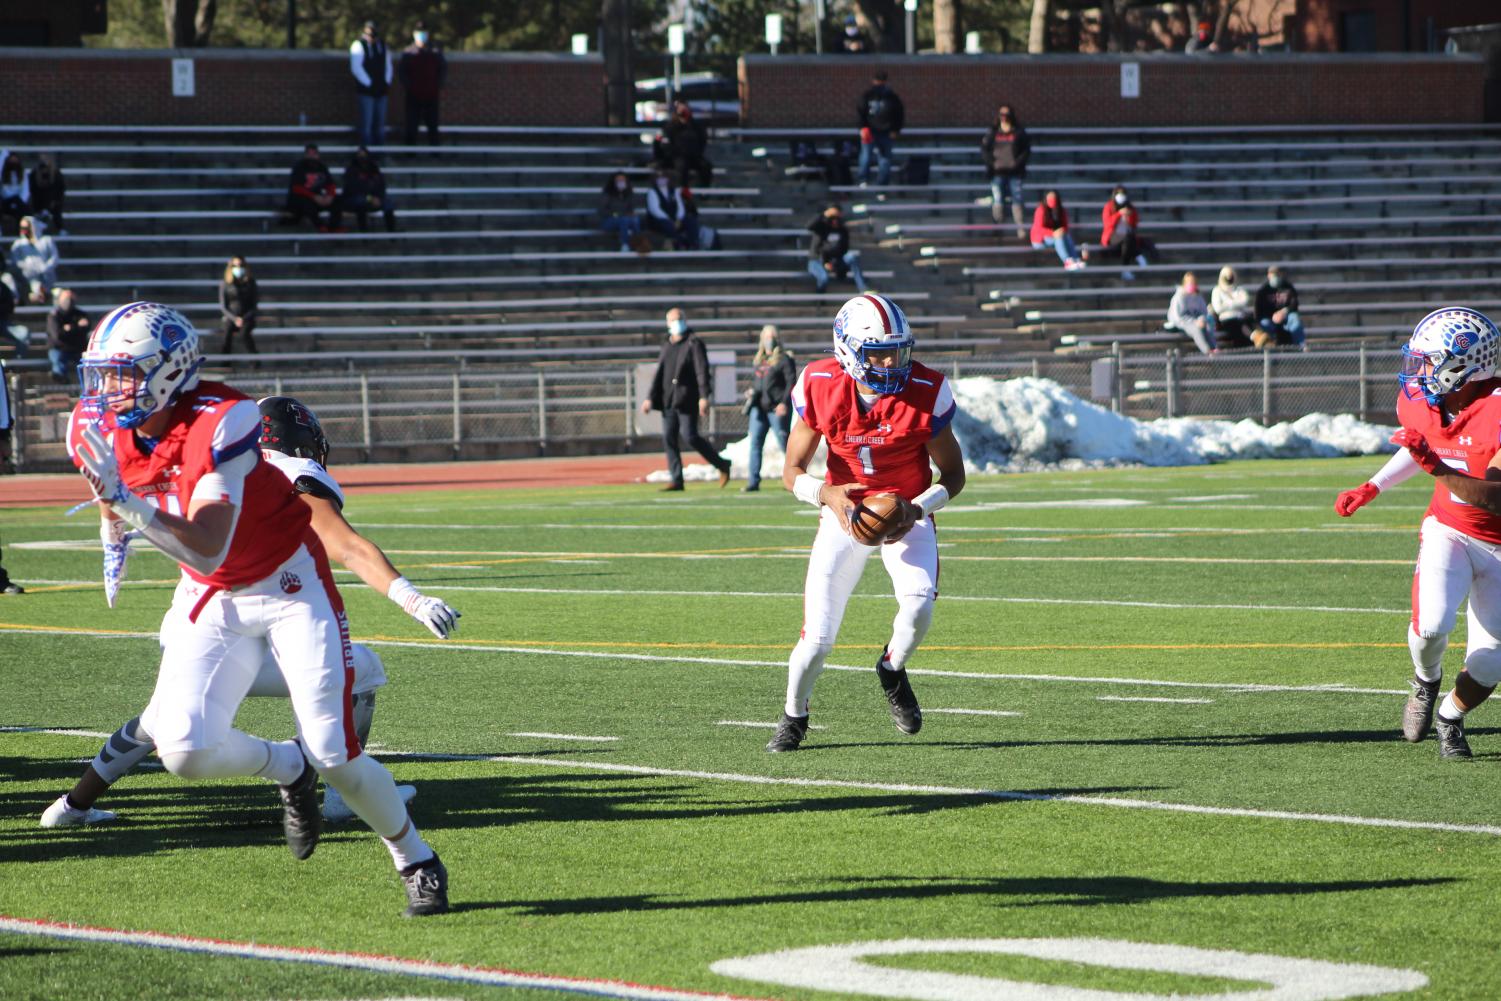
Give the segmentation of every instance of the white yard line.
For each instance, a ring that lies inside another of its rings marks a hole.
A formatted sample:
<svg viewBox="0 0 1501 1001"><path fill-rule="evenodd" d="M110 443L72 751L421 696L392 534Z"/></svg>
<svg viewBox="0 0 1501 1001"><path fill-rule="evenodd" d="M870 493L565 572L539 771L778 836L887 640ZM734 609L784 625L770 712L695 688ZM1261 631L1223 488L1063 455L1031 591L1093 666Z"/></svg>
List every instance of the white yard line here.
<svg viewBox="0 0 1501 1001"><path fill-rule="evenodd" d="M778 722L753 721L720 720L714 725L764 729L776 729ZM810 724L807 729L814 730L822 730L826 728L822 725Z"/></svg>
<svg viewBox="0 0 1501 1001"><path fill-rule="evenodd" d="M0 725L0 733L12 733L16 734L33 733L39 733L55 735L86 737L100 739L107 739L114 734L78 729L52 728L32 726L8 726Z"/></svg>
<svg viewBox="0 0 1501 1001"><path fill-rule="evenodd" d="M992 717L1022 717L1024 713L1017 711L1007 711L960 708L930 708L922 710L926 714L939 714L962 715Z"/></svg>
<svg viewBox="0 0 1501 1001"><path fill-rule="evenodd" d="M507 736L521 738L552 739L570 741L597 742L615 742L622 739L616 736L579 735L541 732L514 732L505 734Z"/></svg>
<svg viewBox="0 0 1501 1001"><path fill-rule="evenodd" d="M1201 705L1213 704L1214 700L1210 699L1190 698L1146 697L1134 697L1101 695L1096 697L1096 701L1138 703L1203 704Z"/></svg>

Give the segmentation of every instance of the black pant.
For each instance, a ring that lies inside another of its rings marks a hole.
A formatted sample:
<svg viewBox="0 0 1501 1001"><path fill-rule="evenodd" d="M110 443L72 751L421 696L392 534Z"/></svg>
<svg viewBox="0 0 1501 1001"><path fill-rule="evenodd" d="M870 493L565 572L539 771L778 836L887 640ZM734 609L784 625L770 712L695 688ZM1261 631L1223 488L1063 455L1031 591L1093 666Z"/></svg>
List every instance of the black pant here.
<svg viewBox="0 0 1501 1001"><path fill-rule="evenodd" d="M440 145L438 129L439 112L437 98L429 101L418 100L408 95L406 99L405 130L405 140L408 145L416 144L419 125L425 125L427 129L427 141L429 145Z"/></svg>
<svg viewBox="0 0 1501 1001"><path fill-rule="evenodd" d="M220 353L227 354L233 353L233 343L236 332L241 333L247 351L252 354L257 354L258 350L253 339L253 331L256 321L255 317L246 317L243 327L237 327L232 320L226 318L223 322L223 341Z"/></svg>
<svg viewBox="0 0 1501 1001"><path fill-rule="evenodd" d="M1222 349L1251 347L1252 343L1246 331L1248 320L1241 318L1220 319L1216 329L1216 347Z"/></svg>
<svg viewBox="0 0 1501 1001"><path fill-rule="evenodd" d="M1108 247L1112 249L1118 249L1121 264L1128 267L1134 263L1136 258L1141 252L1139 241L1134 231L1123 227L1118 229L1112 234Z"/></svg>
<svg viewBox="0 0 1501 1001"><path fill-rule="evenodd" d="M731 468L729 461L720 456L709 441L701 436L698 427L698 415L696 411L685 411L665 410L662 415L663 420L662 437L672 483L679 485L683 484L683 470L679 448L680 436L712 465L723 472Z"/></svg>
<svg viewBox="0 0 1501 1001"><path fill-rule="evenodd" d="M692 156L674 155L671 167L677 187L709 187L712 181L712 168L707 159L701 156ZM690 172L692 175L694 184L690 182Z"/></svg>

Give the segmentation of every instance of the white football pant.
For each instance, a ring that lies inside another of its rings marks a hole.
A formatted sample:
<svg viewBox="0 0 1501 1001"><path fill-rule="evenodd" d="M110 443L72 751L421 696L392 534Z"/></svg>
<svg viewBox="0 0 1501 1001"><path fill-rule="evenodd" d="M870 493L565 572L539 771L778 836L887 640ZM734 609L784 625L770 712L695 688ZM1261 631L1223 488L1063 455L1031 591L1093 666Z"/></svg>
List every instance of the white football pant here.
<svg viewBox="0 0 1501 1001"><path fill-rule="evenodd" d="M1441 662L1460 607L1468 597L1466 669L1481 685L1494 686L1501 681L1501 585L1501 546L1475 539L1429 516L1424 519L1420 532L1420 548L1412 587L1412 614L1408 638L1416 673L1426 680L1437 680L1442 674Z"/></svg>

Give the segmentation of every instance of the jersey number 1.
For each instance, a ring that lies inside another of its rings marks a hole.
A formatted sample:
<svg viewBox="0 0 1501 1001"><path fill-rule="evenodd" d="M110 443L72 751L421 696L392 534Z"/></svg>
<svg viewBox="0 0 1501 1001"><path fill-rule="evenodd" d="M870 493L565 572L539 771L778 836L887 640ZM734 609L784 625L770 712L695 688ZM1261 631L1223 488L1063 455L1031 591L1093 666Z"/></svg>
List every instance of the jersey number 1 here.
<svg viewBox="0 0 1501 1001"><path fill-rule="evenodd" d="M868 444L860 447L858 454L861 462L864 474L868 476L874 475L875 471L872 459L872 449Z"/></svg>

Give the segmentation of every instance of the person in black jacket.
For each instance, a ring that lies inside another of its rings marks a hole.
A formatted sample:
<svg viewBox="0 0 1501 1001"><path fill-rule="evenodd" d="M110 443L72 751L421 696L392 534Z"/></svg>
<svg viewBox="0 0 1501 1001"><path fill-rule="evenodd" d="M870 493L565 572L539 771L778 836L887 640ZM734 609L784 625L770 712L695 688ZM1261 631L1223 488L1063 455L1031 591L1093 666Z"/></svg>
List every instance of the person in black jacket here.
<svg viewBox="0 0 1501 1001"><path fill-rule="evenodd" d="M57 381L75 382L77 367L86 348L91 331L91 322L86 313L77 306L75 294L70 289L58 288L55 292L55 305L47 319L47 344L51 373Z"/></svg>
<svg viewBox="0 0 1501 1001"><path fill-rule="evenodd" d="M870 162L873 152L879 163L877 181L878 185L887 185L890 179L892 155L892 141L898 137L904 125L904 107L900 98L887 85L888 73L879 69L874 75L872 86L863 94L857 107L861 144L858 166L858 181L863 186L869 182Z"/></svg>
<svg viewBox="0 0 1501 1001"><path fill-rule="evenodd" d="M306 220L323 232L338 226L337 187L327 166L322 159L319 149L315 144L307 144L302 157L293 165L289 176L287 200L285 210L285 220L292 225ZM326 227L319 222L320 213L326 210L330 213L330 224Z"/></svg>
<svg viewBox="0 0 1501 1001"><path fill-rule="evenodd" d="M38 165L32 168L29 175L32 215L43 219L54 233L60 236L66 235L64 224L63 213L66 184L62 171L57 167L55 154L45 152L40 158Z"/></svg>
<svg viewBox="0 0 1501 1001"><path fill-rule="evenodd" d="M1298 292L1280 266L1273 265L1267 269L1267 281L1257 290L1254 301L1254 314L1256 326L1251 335L1254 346L1261 348L1273 345L1305 348L1306 334L1300 318Z"/></svg>
<svg viewBox="0 0 1501 1001"><path fill-rule="evenodd" d="M708 137L705 126L693 118L691 108L687 103L680 101L675 104L673 118L662 128L662 152L665 167L670 167L677 188L690 187L690 171L699 187L709 187L712 181L712 167L706 156Z"/></svg>
<svg viewBox="0 0 1501 1001"><path fill-rule="evenodd" d="M393 232L397 229L393 203L387 193L385 177L378 164L365 147L361 146L356 151L344 173L340 205L355 214L361 233L369 230L369 212L376 211L383 215L386 231ZM341 222L341 213L336 208L332 224L336 230Z"/></svg>
<svg viewBox="0 0 1501 1001"><path fill-rule="evenodd" d="M681 437L719 471L718 483L721 488L729 482L731 465L698 431L698 418L708 415L712 389L705 345L688 327L682 309L674 308L667 313L668 341L663 345L647 399L643 400L640 407L642 414L657 408L663 415L662 436L671 479L663 491L680 491L685 489L679 443Z"/></svg>
<svg viewBox="0 0 1501 1001"><path fill-rule="evenodd" d="M247 351L252 354L258 353L253 337L253 332L258 316L258 285L244 258L237 256L228 260L219 292L219 301L222 317L223 340L220 353L229 354L233 352L234 337L237 332L242 335Z"/></svg>
<svg viewBox="0 0 1501 1001"><path fill-rule="evenodd" d="M743 492L757 492L759 488L763 451L768 430L773 431L785 454L791 423L791 394L797 378L797 369L791 353L783 349L775 325L767 324L762 328L753 362L753 373L745 407L749 422L748 482Z"/></svg>
<svg viewBox="0 0 1501 1001"><path fill-rule="evenodd" d="M995 120L982 138L981 147L992 193L992 218L998 224L1005 222L1005 207L1009 203L1011 216L1021 238L1024 221L1024 200L1022 183L1031 151L1030 139L1010 106L1005 104L999 107Z"/></svg>
<svg viewBox="0 0 1501 1001"><path fill-rule="evenodd" d="M848 230L843 221L841 207L837 204L830 204L821 214L815 217L806 227L810 235L808 271L815 281L817 293L825 293L830 279L851 277L859 293L867 289L861 268L859 252L851 249Z"/></svg>

